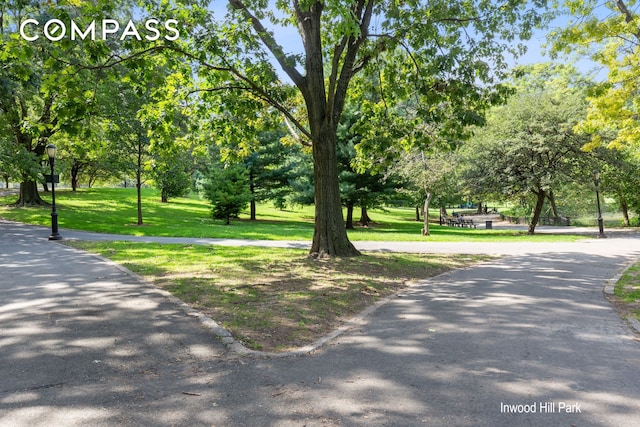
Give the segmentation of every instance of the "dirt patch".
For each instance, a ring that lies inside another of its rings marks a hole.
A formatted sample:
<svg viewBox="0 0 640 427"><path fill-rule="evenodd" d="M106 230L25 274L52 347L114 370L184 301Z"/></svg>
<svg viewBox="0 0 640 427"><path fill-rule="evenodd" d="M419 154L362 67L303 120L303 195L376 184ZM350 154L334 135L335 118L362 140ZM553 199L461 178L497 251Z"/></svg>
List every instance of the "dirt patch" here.
<svg viewBox="0 0 640 427"><path fill-rule="evenodd" d="M637 267L635 267L626 272L616 286L615 296L607 294L606 296L609 301L615 308L621 318L626 319L632 318L640 321L640 298L637 297L640 293L640 272Z"/></svg>
<svg viewBox="0 0 640 427"><path fill-rule="evenodd" d="M352 317L377 301L410 285L414 280L426 278L477 261L472 259L459 259L453 261L446 257L436 257L410 262L387 256L354 259L312 260L308 258L291 259L286 262L272 262L259 277L246 277L246 281L209 277L205 274L189 274L185 277L177 277L174 273L155 283L213 319L228 330L247 347L267 351L286 351L309 344L337 328Z"/></svg>

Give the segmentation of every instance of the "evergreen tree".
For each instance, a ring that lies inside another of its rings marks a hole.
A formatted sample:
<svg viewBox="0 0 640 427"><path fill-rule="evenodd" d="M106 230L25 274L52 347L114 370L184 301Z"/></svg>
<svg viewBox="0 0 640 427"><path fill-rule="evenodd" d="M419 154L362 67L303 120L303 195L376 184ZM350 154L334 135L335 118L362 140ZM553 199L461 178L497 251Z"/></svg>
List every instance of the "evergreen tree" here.
<svg viewBox="0 0 640 427"><path fill-rule="evenodd" d="M248 182L248 171L243 165L235 163L227 164L215 164L210 167L206 180L203 186L205 197L212 203L212 215L214 219L224 219L228 226L232 217L237 217L241 211L247 207L251 199Z"/></svg>

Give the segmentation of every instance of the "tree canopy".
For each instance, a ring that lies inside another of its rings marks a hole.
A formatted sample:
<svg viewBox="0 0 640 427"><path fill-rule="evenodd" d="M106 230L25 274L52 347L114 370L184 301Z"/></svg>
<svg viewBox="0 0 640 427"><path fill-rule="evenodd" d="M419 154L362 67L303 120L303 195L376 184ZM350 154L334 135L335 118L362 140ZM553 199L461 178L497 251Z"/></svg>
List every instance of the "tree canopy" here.
<svg viewBox="0 0 640 427"><path fill-rule="evenodd" d="M550 34L555 53L567 53L577 50L603 66L608 72L606 80L601 82L592 92L588 98L590 105L587 116L578 126L577 130L594 135L590 149L602 145L619 148L640 145L640 122L638 118L640 103L637 94L640 89L640 33L639 16L636 11L636 0L617 0L609 2L601 2L594 0L556 2L558 7L563 7L573 17L567 26ZM613 138L602 138L602 134L614 134Z"/></svg>
<svg viewBox="0 0 640 427"><path fill-rule="evenodd" d="M564 67L546 67L538 66L528 70L529 74L515 83L519 90L505 106L495 108L489 116L487 127L479 130L476 137L464 147L466 154L466 180L472 182L478 191L518 198L532 195L534 200L531 220L529 226L529 235L534 233L545 201L562 180L572 179L576 175L592 173L582 160L586 154L581 149L588 140L588 136L576 134L573 129L583 119L586 109L583 85L571 84L576 73Z"/></svg>
<svg viewBox="0 0 640 427"><path fill-rule="evenodd" d="M229 121L237 121L239 116L249 119L266 104L282 113L290 127L301 142L312 145L314 164L315 204L315 229L311 251L315 255L353 255L358 253L348 240L342 216L337 167L336 131L349 96L352 78L366 69L382 77L388 103L416 96L421 110L416 116L428 121L447 121L450 132L463 132L465 125L480 123L484 108L503 99L505 92L498 82L508 66L504 54L518 54L524 49L517 39L530 37L533 27L543 23L544 17L539 11L544 8L545 1L512 1L500 4L481 0L433 1L412 0L407 2L381 0L329 1L279 1L274 3L257 0L229 0L228 12L222 17L204 15L199 31L193 31L193 45L185 48L186 55L198 65L199 90L207 93L219 105L234 112ZM302 48L299 52L286 52L279 28L297 29ZM294 93L300 94L301 103L292 103ZM283 78L284 74L296 91Z"/></svg>

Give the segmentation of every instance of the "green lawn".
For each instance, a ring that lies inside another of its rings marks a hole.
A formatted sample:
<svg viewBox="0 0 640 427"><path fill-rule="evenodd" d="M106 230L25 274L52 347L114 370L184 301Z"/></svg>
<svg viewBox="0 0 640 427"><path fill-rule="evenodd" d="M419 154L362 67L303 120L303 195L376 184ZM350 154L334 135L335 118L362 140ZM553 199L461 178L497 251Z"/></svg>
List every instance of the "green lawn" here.
<svg viewBox="0 0 640 427"><path fill-rule="evenodd" d="M136 189L110 188L81 189L76 192L62 190L57 192L57 206L60 229L65 228L114 234L211 238L232 238L278 240L311 240L313 233L313 207L298 207L281 211L266 204L258 206L258 221L249 221L247 211L229 225L225 225L223 221L211 219L209 202L194 197L173 199L168 203L161 203L158 192L153 189L143 189L143 212L144 226L136 226ZM431 227L432 235L428 237L421 236L422 223L415 221L414 208L389 208L384 210L371 210L370 215L375 223L367 228L359 227L349 232L350 240L396 241L572 241L582 237L563 235L544 235L528 236L523 232L501 230L465 229L435 225ZM40 208L16 209L8 206L15 201L16 196L0 197L0 217L31 224L50 225L50 208ZM50 200L50 194L42 194L44 200Z"/></svg>
<svg viewBox="0 0 640 427"><path fill-rule="evenodd" d="M624 305L623 315L629 316L633 316L640 321L640 261L626 270L622 277L615 286L614 290L615 296L619 298L620 302ZM619 310L622 307L618 306Z"/></svg>

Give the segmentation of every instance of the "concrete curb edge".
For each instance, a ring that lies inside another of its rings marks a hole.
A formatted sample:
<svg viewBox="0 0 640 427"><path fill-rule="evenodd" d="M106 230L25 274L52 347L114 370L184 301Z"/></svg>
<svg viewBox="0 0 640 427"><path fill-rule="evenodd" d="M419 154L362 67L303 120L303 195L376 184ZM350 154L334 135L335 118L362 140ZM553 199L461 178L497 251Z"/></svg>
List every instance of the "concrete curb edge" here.
<svg viewBox="0 0 640 427"><path fill-rule="evenodd" d="M626 272L628 270L638 262L638 259L630 261L621 269L617 275L612 278L608 280L603 289L603 293L607 296L613 296L615 287L622 277ZM624 319L629 325L636 333L640 334L640 321L634 318L628 317Z"/></svg>
<svg viewBox="0 0 640 427"><path fill-rule="evenodd" d="M56 242L72 250L78 251L96 258L106 264L114 267L138 282L150 288L170 301L187 315L196 318L204 327L208 329L231 351L241 356L248 356L262 358L285 358L301 356L312 353L346 332L358 326L364 325L367 318L373 314L376 310L393 300L403 296L402 291L387 296L368 307L331 332L308 345L286 352L279 353L267 352L249 349L233 337L231 333L212 319L189 305L165 290L158 287L150 280L135 273L118 263L93 252L81 250L65 244L63 240ZM451 269L438 275L420 280L420 282L431 281L450 274ZM459 270L463 270L469 267L463 267Z"/></svg>

